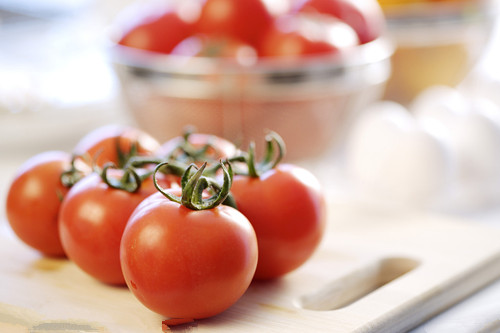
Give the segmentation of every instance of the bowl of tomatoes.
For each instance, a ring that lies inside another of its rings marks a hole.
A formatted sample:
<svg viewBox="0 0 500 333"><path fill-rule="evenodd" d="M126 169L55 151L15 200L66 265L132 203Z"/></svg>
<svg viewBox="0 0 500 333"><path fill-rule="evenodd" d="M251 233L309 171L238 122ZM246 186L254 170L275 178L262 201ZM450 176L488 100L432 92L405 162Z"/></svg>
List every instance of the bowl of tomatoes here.
<svg viewBox="0 0 500 333"><path fill-rule="evenodd" d="M456 86L461 83L483 54L489 41L498 13L496 1L488 0L378 0L386 17L388 35L394 43L395 49L392 59L393 72L388 82L384 98L404 104L408 104L420 93L431 86L436 85Z"/></svg>
<svg viewBox="0 0 500 333"><path fill-rule="evenodd" d="M318 157L335 149L358 111L382 95L391 70L392 45L385 37L385 19L378 3L374 0L357 1L346 0L269 1L265 0L188 0L144 6L144 3L124 10L113 25L110 51L111 59L121 84L124 99L138 125L159 139L164 140L180 135L187 126L193 126L200 132L210 133L230 140L245 149L251 142L264 142L263 138L270 130L279 133L287 143L287 159L294 160ZM257 145L257 152L264 150Z"/></svg>

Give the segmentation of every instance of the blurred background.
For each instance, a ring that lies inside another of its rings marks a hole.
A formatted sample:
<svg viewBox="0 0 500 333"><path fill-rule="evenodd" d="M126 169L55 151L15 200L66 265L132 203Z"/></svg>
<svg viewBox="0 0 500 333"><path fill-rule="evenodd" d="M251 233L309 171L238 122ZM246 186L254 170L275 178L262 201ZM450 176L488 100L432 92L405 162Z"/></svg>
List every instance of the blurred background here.
<svg viewBox="0 0 500 333"><path fill-rule="evenodd" d="M199 93L193 85L181 90L185 81L160 82L151 72L162 72L164 77L175 77L171 71L152 66L147 57L139 61L127 50L109 51L116 39L109 39L116 32L115 19L127 8L142 1L48 0L0 0L0 159L16 165L24 159L43 150L54 149L71 150L80 137L92 129L111 122L141 126L162 140L178 134L185 123L207 108L229 109L232 115L225 114L224 122L205 128L206 120L200 121L201 131L210 131L246 143L246 138L235 137L243 133L251 137L274 125L289 144L290 159L313 168L334 191L374 203L457 211L474 210L495 207L500 201L500 151L500 110L500 67L497 60L500 54L497 2L484 0L401 1L379 0L387 23L382 35L385 44L365 48L355 63L343 60L327 71L324 63L309 65L300 74L304 81L290 81L289 68L280 71L265 69L250 73L234 94L225 94L222 105L205 103L195 107L191 99L185 104L182 96ZM206 91L212 89L220 95L234 85L222 79L213 88L213 68L202 67L203 75L210 75ZM316 78L321 71L333 74L327 78ZM236 106L242 108L236 120L232 109ZM227 121L242 124L240 129L228 125ZM164 119L177 119L169 125ZM147 76L136 68L149 71Z"/></svg>

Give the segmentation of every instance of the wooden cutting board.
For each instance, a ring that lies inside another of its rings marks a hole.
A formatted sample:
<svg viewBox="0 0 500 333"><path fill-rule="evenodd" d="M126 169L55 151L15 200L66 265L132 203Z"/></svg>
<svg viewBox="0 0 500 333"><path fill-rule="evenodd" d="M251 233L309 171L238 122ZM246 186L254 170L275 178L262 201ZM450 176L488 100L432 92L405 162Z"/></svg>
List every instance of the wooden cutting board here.
<svg viewBox="0 0 500 333"><path fill-rule="evenodd" d="M162 327L162 317L153 313L141 305L127 289L107 286L92 279L67 260L44 258L18 241L4 222L0 225L0 332L26 332L27 328L34 332L158 332L166 331L235 332L397 332L408 330L455 303L500 276L500 230L440 216L385 211L358 207L340 202L330 204L330 218L325 239L312 259L298 270L279 280L268 282L253 283L245 295L232 307L218 316L175 327Z"/></svg>

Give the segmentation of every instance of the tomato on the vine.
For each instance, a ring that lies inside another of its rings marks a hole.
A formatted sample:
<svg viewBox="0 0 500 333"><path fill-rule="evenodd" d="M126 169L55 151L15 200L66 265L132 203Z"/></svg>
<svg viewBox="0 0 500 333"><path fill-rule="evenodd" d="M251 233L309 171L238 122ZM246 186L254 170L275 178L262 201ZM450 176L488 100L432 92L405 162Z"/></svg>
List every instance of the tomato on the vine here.
<svg viewBox="0 0 500 333"><path fill-rule="evenodd" d="M61 203L68 190L69 186L62 181L63 174L70 171L72 167L72 158L68 153L60 151L48 151L36 155L27 160L19 169L9 188L6 203L6 215L12 229L23 242L46 255L53 256L64 256L65 252L60 241L57 222ZM91 170L82 170L83 173Z"/></svg>
<svg viewBox="0 0 500 333"><path fill-rule="evenodd" d="M379 3L375 0L298 0L297 10L302 12L313 13L320 13L330 15L339 19L350 25L356 32L362 44L372 41L381 36L385 28L385 17Z"/></svg>
<svg viewBox="0 0 500 333"><path fill-rule="evenodd" d="M248 43L253 46L257 45L272 24L273 18L267 8L261 0L206 0L201 11L200 17L196 24L197 32L214 36L230 36Z"/></svg>
<svg viewBox="0 0 500 333"><path fill-rule="evenodd" d="M202 199L198 183L202 178L197 171L198 178L193 182L191 177L188 185L182 189L182 199L170 199L180 195L179 191L168 190L157 193L147 198L139 205L130 218L123 234L120 251L122 268L128 287L141 303L153 311L171 319L186 321L214 316L227 309L241 297L251 283L257 262L257 244L254 231L246 217L234 208L220 204L229 191L227 184L229 180L226 173L225 182L222 191L215 195L217 199ZM194 190L192 197L187 193Z"/></svg>
<svg viewBox="0 0 500 333"><path fill-rule="evenodd" d="M112 124L100 127L88 133L80 139L73 151L75 155L86 156L92 160L92 163L98 166L102 166L107 163L111 162L120 167L124 165L130 156L136 155L143 156L151 156L160 146L159 142L149 134L137 128L123 125Z"/></svg>
<svg viewBox="0 0 500 333"><path fill-rule="evenodd" d="M196 34L183 40L172 50L171 54L184 56L197 57L235 59L239 64L248 65L254 64L257 60L257 52L255 48L247 43L233 37L225 36L214 37L200 34Z"/></svg>
<svg viewBox="0 0 500 333"><path fill-rule="evenodd" d="M319 183L310 172L297 166L282 164L256 178L246 176L236 175L233 181L232 193L238 208L249 220L254 228L257 235L259 250L259 256L255 279L269 279L279 277L294 270L299 267L309 259L319 245L323 235L325 224L325 203L321 192Z"/></svg>
<svg viewBox="0 0 500 333"><path fill-rule="evenodd" d="M284 153L284 144L277 134L272 134L267 139L267 152L261 163L255 165L253 146L249 151L247 163L248 167L248 173L235 175L233 181L231 192L238 208L250 221L257 235L259 255L255 276L256 281L277 278L295 270L306 262L313 254L322 240L326 223L326 201L319 181L312 173L301 167L291 164L283 164L279 163ZM274 141L279 145L279 155L274 161L272 158Z"/></svg>
<svg viewBox="0 0 500 333"><path fill-rule="evenodd" d="M126 183L118 185L118 181L123 179L124 170L106 169L106 183L101 175L95 172L85 177L72 187L61 206L59 218L59 231L62 245L68 257L72 261L84 271L95 278L105 283L118 285L125 283L121 269L119 257L119 247L122 234L128 219L136 207L148 196L157 191L150 176L140 183L139 189L136 179L130 179L130 183ZM163 183L163 187L170 184ZM115 188L122 185L124 188ZM127 176L133 178L133 174Z"/></svg>
<svg viewBox="0 0 500 333"><path fill-rule="evenodd" d="M174 159L189 163L194 162L202 162L209 161L218 163L219 160L232 157L238 154L239 152L238 148L231 142L221 137L214 135L202 133L192 133L188 131L183 135L172 138L163 143L160 148L156 151L156 155L170 159L174 158Z"/></svg>
<svg viewBox="0 0 500 333"><path fill-rule="evenodd" d="M327 18L320 20L313 16L300 14L290 16L285 16L276 21L275 25L263 39L259 49L259 56L264 57L301 57L311 55L334 54L359 44L358 38L354 30L347 24L339 20L332 18Z"/></svg>
<svg viewBox="0 0 500 333"><path fill-rule="evenodd" d="M172 8L163 9L145 16L140 22L129 28L127 30L118 42L121 45L149 51L167 54L171 52L176 45L193 33L193 23L188 20L176 9Z"/></svg>

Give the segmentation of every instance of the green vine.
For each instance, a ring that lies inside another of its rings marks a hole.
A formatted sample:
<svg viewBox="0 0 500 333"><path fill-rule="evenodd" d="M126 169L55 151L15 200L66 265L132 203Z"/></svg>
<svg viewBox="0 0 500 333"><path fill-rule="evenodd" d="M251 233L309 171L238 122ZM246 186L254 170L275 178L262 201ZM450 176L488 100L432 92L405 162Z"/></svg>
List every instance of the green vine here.
<svg viewBox="0 0 500 333"><path fill-rule="evenodd" d="M67 170L61 173L60 179L63 186L70 188L71 187L84 177L87 173L83 170L79 169L76 165L78 159L83 159L85 158L77 155L73 155L70 164L70 168Z"/></svg>
<svg viewBox="0 0 500 333"><path fill-rule="evenodd" d="M105 184L112 188L126 191L130 193L137 192L140 188L143 180L147 178L151 175L151 172L139 175L134 168L130 167L123 169L124 172L121 178L108 177L108 170L113 169L120 169L112 163L108 163L103 166L102 172L101 170L100 174L101 178Z"/></svg>
<svg viewBox="0 0 500 333"><path fill-rule="evenodd" d="M202 210L211 209L221 204L231 204L235 200L229 199L233 176L233 172L231 164L227 162L220 162L220 167L223 172L223 182L221 186L212 178L203 175L207 165L206 161L199 169L195 164L190 164L185 170L181 178L181 197L176 196L160 186L157 181L156 176L160 169L168 165L168 162L164 162L157 165L153 173L154 183L159 192L169 199L193 210ZM211 197L205 197L205 193L211 194Z"/></svg>
<svg viewBox="0 0 500 333"><path fill-rule="evenodd" d="M285 144L282 138L275 132L271 132L265 136L266 146L265 154L263 158L260 162L256 163L255 152L255 143L253 142L250 143L246 158L247 169L247 173L240 172L236 172L239 174L245 174L251 177L258 177L265 172L272 169L278 165L281 161L286 153L286 149Z"/></svg>

